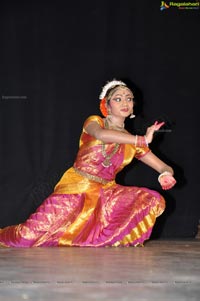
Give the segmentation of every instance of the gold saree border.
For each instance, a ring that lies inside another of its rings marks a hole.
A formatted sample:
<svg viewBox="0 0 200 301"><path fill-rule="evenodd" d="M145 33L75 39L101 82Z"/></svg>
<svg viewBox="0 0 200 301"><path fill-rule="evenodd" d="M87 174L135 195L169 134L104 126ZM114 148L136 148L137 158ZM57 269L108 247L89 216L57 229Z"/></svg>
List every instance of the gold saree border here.
<svg viewBox="0 0 200 301"><path fill-rule="evenodd" d="M135 228L133 228L129 234L125 235L123 239L114 243L112 246L116 247L122 245L124 246L128 244L132 244L135 240L139 239L142 235L142 234L146 233L149 229L150 228L152 228L155 223L156 219L155 213L151 212L146 216L145 216L143 220L139 222ZM139 245L141 244L137 243L136 246L139 244Z"/></svg>

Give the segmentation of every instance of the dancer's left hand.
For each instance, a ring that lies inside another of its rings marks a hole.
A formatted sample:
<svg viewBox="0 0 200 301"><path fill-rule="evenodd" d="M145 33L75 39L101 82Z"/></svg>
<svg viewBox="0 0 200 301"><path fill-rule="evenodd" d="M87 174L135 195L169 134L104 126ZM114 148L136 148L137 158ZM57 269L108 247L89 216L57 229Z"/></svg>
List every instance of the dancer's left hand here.
<svg viewBox="0 0 200 301"><path fill-rule="evenodd" d="M165 123L166 122L162 122L158 123L157 120L152 126L148 127L145 135L148 143L151 143L153 139L153 136L154 132L159 130Z"/></svg>
<svg viewBox="0 0 200 301"><path fill-rule="evenodd" d="M171 175L164 175L160 177L159 182L163 190L168 190L172 188L176 183L176 182L175 178Z"/></svg>

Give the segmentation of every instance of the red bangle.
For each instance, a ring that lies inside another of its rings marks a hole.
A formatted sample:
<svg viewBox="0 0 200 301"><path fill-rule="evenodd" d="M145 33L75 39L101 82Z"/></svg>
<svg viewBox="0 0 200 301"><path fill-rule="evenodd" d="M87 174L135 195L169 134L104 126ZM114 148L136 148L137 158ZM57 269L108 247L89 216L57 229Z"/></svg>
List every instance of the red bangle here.
<svg viewBox="0 0 200 301"><path fill-rule="evenodd" d="M148 146L148 144L146 136L140 136L136 135L135 144L136 147L143 147Z"/></svg>

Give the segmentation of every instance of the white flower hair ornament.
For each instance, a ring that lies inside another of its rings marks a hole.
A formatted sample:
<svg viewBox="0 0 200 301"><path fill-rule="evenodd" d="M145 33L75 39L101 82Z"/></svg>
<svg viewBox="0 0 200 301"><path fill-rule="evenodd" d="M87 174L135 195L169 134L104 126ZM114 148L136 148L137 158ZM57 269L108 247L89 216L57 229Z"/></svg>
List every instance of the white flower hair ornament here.
<svg viewBox="0 0 200 301"><path fill-rule="evenodd" d="M117 79L115 79L111 81L106 84L102 89L102 91L100 95L99 96L100 101L102 99L106 96L108 90L115 86L119 85L126 86L126 84L124 82L116 80Z"/></svg>

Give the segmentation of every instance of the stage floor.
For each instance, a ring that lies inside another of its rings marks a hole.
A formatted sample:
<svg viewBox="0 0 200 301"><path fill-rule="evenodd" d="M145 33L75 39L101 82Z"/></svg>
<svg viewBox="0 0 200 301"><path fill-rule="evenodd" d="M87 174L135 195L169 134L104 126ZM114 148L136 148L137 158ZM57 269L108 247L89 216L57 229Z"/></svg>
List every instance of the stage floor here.
<svg viewBox="0 0 200 301"><path fill-rule="evenodd" d="M0 248L0 300L4 301L33 300L54 300L58 301L63 300L74 300L87 301L94 300L119 301L134 300L163 301L167 300L174 301L193 301L200 300L200 240L153 240L145 243L145 247L113 248L40 248L26 249Z"/></svg>

